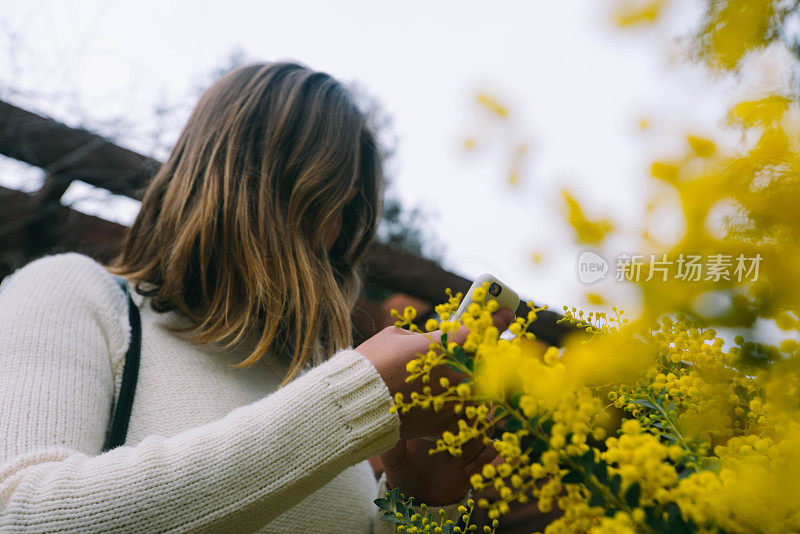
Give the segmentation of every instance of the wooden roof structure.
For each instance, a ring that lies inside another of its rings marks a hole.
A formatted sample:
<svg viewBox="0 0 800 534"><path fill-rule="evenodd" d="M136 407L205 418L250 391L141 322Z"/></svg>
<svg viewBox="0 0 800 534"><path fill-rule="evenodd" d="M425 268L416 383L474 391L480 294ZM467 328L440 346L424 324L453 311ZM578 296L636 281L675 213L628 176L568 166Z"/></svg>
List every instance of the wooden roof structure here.
<svg viewBox="0 0 800 534"><path fill-rule="evenodd" d="M31 193L0 187L0 279L31 260L49 253L72 251L82 252L102 262L107 262L114 256L126 229L123 225L79 212L61 204L60 199L73 180L78 180L137 200L161 163L155 160L119 146L89 131L76 129L0 100L0 154L43 169L46 175L43 185L37 192ZM465 292L471 284L470 280L444 269L435 262L374 242L366 254L363 270L365 283L407 295L432 305L445 300L444 288ZM537 337L551 344L560 345L564 336L575 328L557 321L563 316L555 312L547 310L540 313L531 330ZM358 338L363 339L375 333L376 324L366 303L358 303L353 318ZM528 313L524 299L517 314Z"/></svg>

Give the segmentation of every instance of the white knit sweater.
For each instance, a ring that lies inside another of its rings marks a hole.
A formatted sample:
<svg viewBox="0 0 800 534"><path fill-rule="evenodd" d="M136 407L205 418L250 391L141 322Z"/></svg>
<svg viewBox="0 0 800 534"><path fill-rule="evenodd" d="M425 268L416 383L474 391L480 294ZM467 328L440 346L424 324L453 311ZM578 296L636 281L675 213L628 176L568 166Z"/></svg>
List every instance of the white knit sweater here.
<svg viewBox="0 0 800 534"><path fill-rule="evenodd" d="M399 419L388 411L393 399L371 362L352 349L343 350L278 390L285 368L267 356L250 368L228 369L248 355L253 338L232 349L196 345L165 327L185 321L176 312L156 313L140 295L133 296L142 316L142 361L125 445L101 454L120 380L129 338L126 298L107 270L86 256L72 253L43 258L26 266L5 281L0 289L0 532L334 532L363 533L393 531L390 524L379 520L374 503L379 489L366 459L391 447L399 439ZM457 504L445 508L452 518Z"/></svg>

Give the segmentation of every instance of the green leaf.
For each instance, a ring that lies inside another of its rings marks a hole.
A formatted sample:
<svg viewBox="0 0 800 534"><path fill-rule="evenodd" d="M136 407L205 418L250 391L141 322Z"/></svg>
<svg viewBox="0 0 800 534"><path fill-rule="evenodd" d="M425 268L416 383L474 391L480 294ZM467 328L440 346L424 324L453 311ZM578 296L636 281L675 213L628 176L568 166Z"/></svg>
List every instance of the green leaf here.
<svg viewBox="0 0 800 534"><path fill-rule="evenodd" d="M396 509L399 501L400 492L399 488L393 488L390 492L389 499L391 503L393 509Z"/></svg>
<svg viewBox="0 0 800 534"><path fill-rule="evenodd" d="M543 422L542 421L541 427L544 433L548 435L552 434L551 433L552 427L554 423L552 419L548 419Z"/></svg>
<svg viewBox="0 0 800 534"><path fill-rule="evenodd" d="M519 410L519 403L521 398L523 394L521 391L515 391L509 399L509 403L515 410Z"/></svg>
<svg viewBox="0 0 800 534"><path fill-rule="evenodd" d="M743 399L748 400L752 400L748 397L750 397L748 390L743 386L739 385L735 386L734 385L733 391L736 395Z"/></svg>
<svg viewBox="0 0 800 534"><path fill-rule="evenodd" d="M403 502L398 502L397 507L396 507L398 512L400 512L407 521L410 521L410 515L409 510Z"/></svg>
<svg viewBox="0 0 800 534"><path fill-rule="evenodd" d="M467 358L467 354L461 346L457 346L452 350L452 355L453 359L454 359L460 363L465 364Z"/></svg>
<svg viewBox="0 0 800 534"><path fill-rule="evenodd" d="M541 439L536 439L530 446L531 451L535 453L542 453L548 449L548 443Z"/></svg>
<svg viewBox="0 0 800 534"><path fill-rule="evenodd" d="M510 432L517 432L523 428L522 424L515 418L510 418L506 420L504 427L505 431Z"/></svg>
<svg viewBox="0 0 800 534"><path fill-rule="evenodd" d="M651 506L647 506L642 508L645 513L645 520L646 524L652 528L654 532L661 533L666 533L666 527L665 522L661 514L657 515L655 512L655 507Z"/></svg>
<svg viewBox="0 0 800 534"><path fill-rule="evenodd" d="M634 482L627 490L624 498L626 503L631 507L638 507L640 498L641 490L640 486L638 482Z"/></svg>
<svg viewBox="0 0 800 534"><path fill-rule="evenodd" d="M576 471L570 471L565 475L561 478L562 483L582 483L583 479L582 475Z"/></svg>
<svg viewBox="0 0 800 534"><path fill-rule="evenodd" d="M678 507L671 502L667 510L668 517L665 532L669 534L678 534L697 531L696 526L693 521L685 521L682 516Z"/></svg>
<svg viewBox="0 0 800 534"><path fill-rule="evenodd" d="M593 507L598 506L602 506L605 502L603 498L599 493L595 493L593 492L589 502L589 506Z"/></svg>
<svg viewBox="0 0 800 534"><path fill-rule="evenodd" d="M659 408L649 400L645 399L636 399L632 401L632 403L645 407L652 410L657 411L659 410Z"/></svg>
<svg viewBox="0 0 800 534"><path fill-rule="evenodd" d="M391 511L391 506L389 500L385 498L378 498L373 501L381 510L386 511Z"/></svg>
<svg viewBox="0 0 800 534"><path fill-rule="evenodd" d="M592 473L594 469L596 464L595 465L594 452L591 450L589 450L580 457L577 461L579 464L587 470L587 472Z"/></svg>
<svg viewBox="0 0 800 534"><path fill-rule="evenodd" d="M461 369L452 363L450 362L446 362L446 365L458 373L462 373L462 369Z"/></svg>
<svg viewBox="0 0 800 534"><path fill-rule="evenodd" d="M609 482L609 486L614 493L616 494L619 492L621 483L621 477L619 474L615 474L610 480Z"/></svg>
<svg viewBox="0 0 800 534"><path fill-rule="evenodd" d="M384 512L384 513L380 518L380 520L388 522L391 522L397 525L400 521L393 513L389 512Z"/></svg>
<svg viewBox="0 0 800 534"><path fill-rule="evenodd" d="M608 472L608 468L607 464L604 460L600 460L596 465L596 467L593 472L593 473L602 484L606 485L609 481Z"/></svg>

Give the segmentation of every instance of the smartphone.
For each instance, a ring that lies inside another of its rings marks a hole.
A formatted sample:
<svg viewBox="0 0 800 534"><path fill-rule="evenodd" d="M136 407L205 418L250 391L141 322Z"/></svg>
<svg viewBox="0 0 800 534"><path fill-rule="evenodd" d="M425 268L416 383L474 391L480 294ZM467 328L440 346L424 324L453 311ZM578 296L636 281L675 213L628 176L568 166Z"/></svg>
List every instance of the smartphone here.
<svg viewBox="0 0 800 534"><path fill-rule="evenodd" d="M485 273L477 277L467 292L455 314L455 318L460 317L466 310L469 305L472 301L472 295L476 288L481 287L485 282L489 282L486 297L486 303L490 300L497 300L499 308L508 308L515 314L520 302L518 294L506 284L491 274ZM434 442L441 436L435 435L430 436L425 436L420 438L427 441Z"/></svg>
<svg viewBox="0 0 800 534"><path fill-rule="evenodd" d="M500 308L507 308L516 313L520 300L518 294L506 284L491 274L485 273L476 278L467 292L455 314L455 318L460 317L467 309L472 300L472 295L474 291L488 281L489 283L486 296L486 303L490 300L496 300Z"/></svg>

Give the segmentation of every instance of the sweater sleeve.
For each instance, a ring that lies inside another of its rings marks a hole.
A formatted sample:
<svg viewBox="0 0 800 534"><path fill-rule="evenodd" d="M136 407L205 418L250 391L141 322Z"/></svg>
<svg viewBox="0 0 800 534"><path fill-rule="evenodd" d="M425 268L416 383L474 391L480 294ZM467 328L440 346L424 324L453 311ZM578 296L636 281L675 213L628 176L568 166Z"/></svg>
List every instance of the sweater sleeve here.
<svg viewBox="0 0 800 534"><path fill-rule="evenodd" d="M124 297L101 266L83 255L70 254L41 259L16 272L0 291L0 480L0 532L244 532L256 530L334 478L343 469L390 448L399 439L399 419L389 412L391 395L372 364L353 349L345 349L277 391L256 402L235 409L222 418L169 437L150 435L134 446L125 445L100 454L109 420L114 382L110 359L127 345L127 333L118 317L124 313Z"/></svg>

